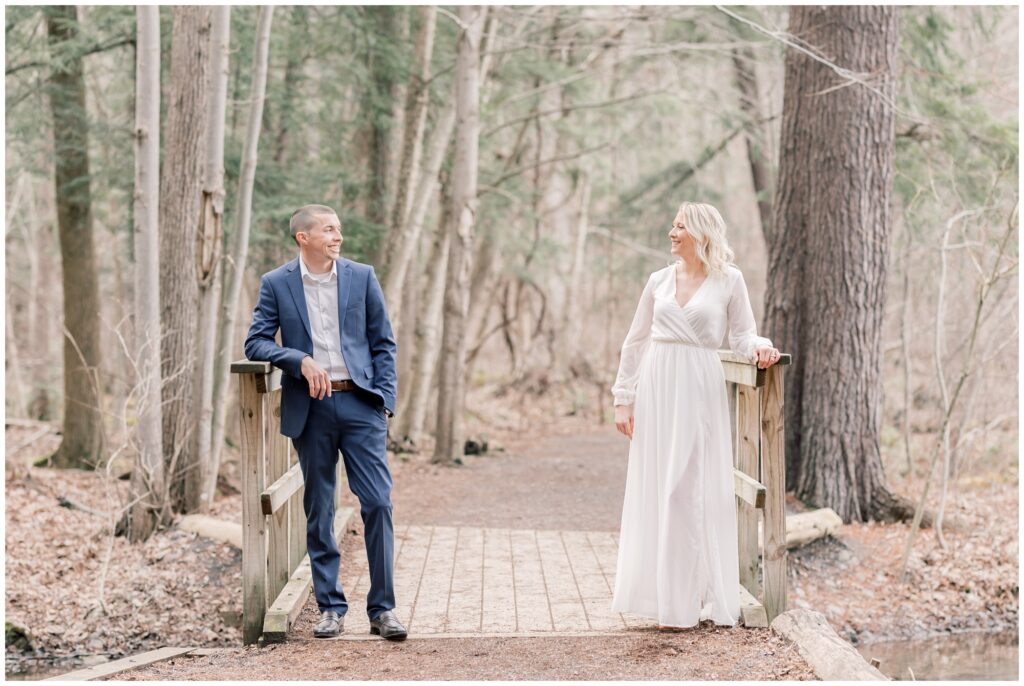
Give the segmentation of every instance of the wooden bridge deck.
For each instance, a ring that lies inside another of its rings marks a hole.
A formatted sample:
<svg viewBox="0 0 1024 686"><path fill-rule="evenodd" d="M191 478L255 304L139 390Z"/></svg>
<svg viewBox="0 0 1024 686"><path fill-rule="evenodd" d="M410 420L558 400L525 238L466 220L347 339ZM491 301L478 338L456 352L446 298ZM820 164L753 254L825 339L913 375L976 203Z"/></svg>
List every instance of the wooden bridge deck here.
<svg viewBox="0 0 1024 686"><path fill-rule="evenodd" d="M464 634L607 633L654 626L650 620L610 611L617 550L616 536L609 532L566 531L409 525L395 531L396 562L395 569L396 614L415 636ZM351 607L346 617L346 635L356 637L369 631L364 601L369 585L366 557L361 545L342 564L343 586Z"/></svg>

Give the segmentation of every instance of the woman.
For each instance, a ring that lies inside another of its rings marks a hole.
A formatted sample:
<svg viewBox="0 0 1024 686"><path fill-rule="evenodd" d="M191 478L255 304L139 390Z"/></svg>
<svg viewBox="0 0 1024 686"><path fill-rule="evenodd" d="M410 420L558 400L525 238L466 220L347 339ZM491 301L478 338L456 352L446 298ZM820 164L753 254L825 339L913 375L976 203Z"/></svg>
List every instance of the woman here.
<svg viewBox="0 0 1024 686"><path fill-rule="evenodd" d="M718 625L735 626L739 618L738 558L729 410L723 373L717 350L728 332L729 348L766 369L781 357L769 339L758 336L742 272L729 262L734 255L726 240L724 220L712 205L683 202L670 230L671 253L681 260L650 275L622 349L618 375L613 390L617 428L631 439L612 609L656 619L661 627L692 627L708 616Z"/></svg>

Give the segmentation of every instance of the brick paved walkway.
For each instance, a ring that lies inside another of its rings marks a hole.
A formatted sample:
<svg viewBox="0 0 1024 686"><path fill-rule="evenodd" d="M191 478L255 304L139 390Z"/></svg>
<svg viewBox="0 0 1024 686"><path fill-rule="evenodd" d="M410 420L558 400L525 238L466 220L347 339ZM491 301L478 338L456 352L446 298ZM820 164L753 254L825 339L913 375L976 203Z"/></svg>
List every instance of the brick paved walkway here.
<svg viewBox="0 0 1024 686"><path fill-rule="evenodd" d="M395 593L397 602L396 613L416 637L467 635L511 635L606 634L653 626L650 620L610 611L617 550L617 536L609 532L532 530L410 525L396 529ZM360 545L343 563L343 585L351 607L346 617L346 638L364 638L369 630L365 607L368 579L365 551Z"/></svg>

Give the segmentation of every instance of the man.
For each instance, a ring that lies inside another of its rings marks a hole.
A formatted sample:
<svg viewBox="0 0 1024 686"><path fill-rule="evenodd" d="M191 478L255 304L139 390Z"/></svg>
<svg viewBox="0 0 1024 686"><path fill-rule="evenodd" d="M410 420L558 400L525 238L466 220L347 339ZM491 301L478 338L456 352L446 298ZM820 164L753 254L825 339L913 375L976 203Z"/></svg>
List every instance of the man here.
<svg viewBox="0 0 1024 686"><path fill-rule="evenodd" d="M299 258L262 276L259 298L244 347L247 359L270 362L282 369L281 433L293 440L305 482L304 507L307 518L307 547L312 567L314 590L321 617L313 636L323 638L341 635L348 605L339 580L340 555L333 530L337 459L340 449L350 487L359 499L371 580L367 603L372 633L393 640L403 640L408 633L394 614L393 568L394 558L391 494L392 480L386 456L387 417L393 415L396 399L396 346L379 283L371 266L340 258L341 226L336 213L325 205L306 205L295 212L290 221L290 231L299 248ZM281 332L281 346L274 341L279 328Z"/></svg>

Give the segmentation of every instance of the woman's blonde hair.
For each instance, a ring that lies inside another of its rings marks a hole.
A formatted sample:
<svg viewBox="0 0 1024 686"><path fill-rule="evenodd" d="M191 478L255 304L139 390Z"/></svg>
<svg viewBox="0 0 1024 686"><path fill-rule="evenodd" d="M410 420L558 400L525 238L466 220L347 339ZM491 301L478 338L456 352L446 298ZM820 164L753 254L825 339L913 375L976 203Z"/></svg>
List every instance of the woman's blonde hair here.
<svg viewBox="0 0 1024 686"><path fill-rule="evenodd" d="M696 253L709 274L716 272L724 273L726 265L733 260L734 254L726 238L726 225L719 211L714 207L706 203L684 202L680 205L678 212L682 214L684 219L684 227L694 239Z"/></svg>

